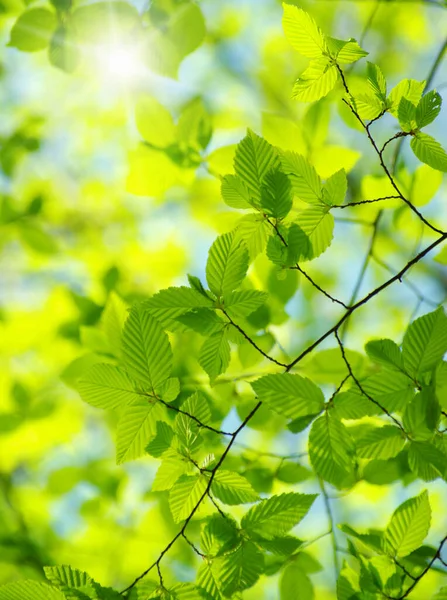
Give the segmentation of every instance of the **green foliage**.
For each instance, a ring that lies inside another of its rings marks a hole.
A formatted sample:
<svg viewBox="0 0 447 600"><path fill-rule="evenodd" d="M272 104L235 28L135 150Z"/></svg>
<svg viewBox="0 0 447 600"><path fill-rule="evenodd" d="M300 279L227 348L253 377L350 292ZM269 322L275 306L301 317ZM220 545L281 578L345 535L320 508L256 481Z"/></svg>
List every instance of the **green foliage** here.
<svg viewBox="0 0 447 600"><path fill-rule="evenodd" d="M46 59L77 86L105 48L104 72L120 68L120 51L138 50L119 76L137 75L132 84L114 82L79 134L79 145L94 145L84 166L78 146L67 147L75 164L51 177L41 165L49 146L37 118L1 135L0 164L5 193L0 199L1 250L14 266L6 272L6 284L19 272L20 290L2 292L0 319L8 369L1 381L5 399L0 406L0 566L7 565L0 600L234 599L249 598L368 600L428 597L445 576L443 492L447 478L447 317L443 306L445 250L432 261L428 254L447 240L442 211L442 172L447 172L447 153L434 137L442 105L442 94L431 88L446 47L435 57L426 81L400 78L387 46L380 43L379 64L362 61L368 54L353 37L343 41L325 32L365 16L359 39L367 46L369 29L409 53L425 20L392 2L378 3L368 15L359 4L347 20L342 3L308 4L309 14L295 2L283 4L282 35L277 12L271 37L260 46L252 22L232 6L185 0L154 0L140 11L127 1L80 3L52 0L49 6L0 8L15 19L8 38L12 53L48 50L35 69ZM18 299L29 291L32 269L43 271L42 288L23 310ZM119 113L107 108L113 89L123 85ZM67 208L62 199L78 175L82 184ZM109 427L115 433L116 465L110 465ZM205 262L202 252L211 228L217 232ZM239 90L249 91L250 109L240 110ZM115 172L127 174L125 187L114 190ZM265 106L260 136L253 113ZM385 527L386 501L398 505ZM115 587L103 587L82 569L93 572ZM130 148L128 140L113 137L122 128L137 146ZM44 110L50 132L61 124ZM134 125L123 128L128 108L134 113ZM52 375L72 389L47 385ZM74 565L55 566L58 552ZM411 20L416 33L401 27L403 18ZM435 593L435 600L447 597L445 585ZM405 143L422 165L408 159ZM49 287L56 297L40 302ZM333 560L337 581L327 576ZM113 135L102 137L105 120ZM363 532L351 525L363 519ZM72 398L75 390L87 406ZM185 274L187 265L200 276Z"/></svg>

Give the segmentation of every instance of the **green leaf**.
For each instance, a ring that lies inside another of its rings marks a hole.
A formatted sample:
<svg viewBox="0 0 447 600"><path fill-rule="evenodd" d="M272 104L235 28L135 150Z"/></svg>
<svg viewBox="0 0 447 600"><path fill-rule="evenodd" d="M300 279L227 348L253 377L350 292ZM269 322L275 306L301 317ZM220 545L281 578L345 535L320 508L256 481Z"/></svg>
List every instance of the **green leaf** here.
<svg viewBox="0 0 447 600"><path fill-rule="evenodd" d="M164 454L162 462L157 471L152 487L152 491L159 491L170 490L179 478L179 477L188 472L188 471L192 465L187 459L181 456L175 450L169 450Z"/></svg>
<svg viewBox="0 0 447 600"><path fill-rule="evenodd" d="M232 505L255 502L259 499L258 495L253 489L250 483L243 477L237 473L225 470L218 470L212 482L211 490L216 497L226 504Z"/></svg>
<svg viewBox="0 0 447 600"><path fill-rule="evenodd" d="M428 203L435 195L441 185L443 179L443 175L440 171L433 169L427 165L421 165L415 170L412 181L409 200L416 206L422 206Z"/></svg>
<svg viewBox="0 0 447 600"><path fill-rule="evenodd" d="M423 387L420 392L416 394L412 400L407 406L403 416L403 422L405 430L410 434L412 439L417 440L421 440L430 439L433 435L434 431L438 424L440 413L440 408L434 390L430 387Z"/></svg>
<svg viewBox="0 0 447 600"><path fill-rule="evenodd" d="M157 458L159 457L170 448L174 437L174 433L171 427L166 423L162 421L157 421L156 426L156 434L155 436L146 447L145 451L152 456Z"/></svg>
<svg viewBox="0 0 447 600"><path fill-rule="evenodd" d="M203 496L207 488L208 480L203 475L195 476L182 475L172 488L169 495L169 505L174 521L177 523L187 518Z"/></svg>
<svg viewBox="0 0 447 600"><path fill-rule="evenodd" d="M368 61L367 63L367 67L368 83L370 88L374 95L382 101L385 102L387 93L387 86L385 78L379 66L375 64Z"/></svg>
<svg viewBox="0 0 447 600"><path fill-rule="evenodd" d="M52 584L60 588L64 593L66 598L70 600L87 599L91 597L95 592L93 585L98 585L87 573L73 568L67 565L62 566L44 567L45 576Z"/></svg>
<svg viewBox="0 0 447 600"><path fill-rule="evenodd" d="M234 169L235 173L245 186L253 200L254 205L259 204L261 197L261 186L268 172L279 167L279 158L276 149L264 139L248 129L246 137L241 140L236 149L234 160Z"/></svg>
<svg viewBox="0 0 447 600"><path fill-rule="evenodd" d="M416 109L415 117L418 128L423 128L432 122L437 117L441 110L442 98L434 89L422 97Z"/></svg>
<svg viewBox="0 0 447 600"><path fill-rule="evenodd" d="M423 316L415 320L408 328L405 334L402 347L402 352L405 369L411 376L416 377L420 374L433 369L442 359L447 350L447 317L442 307L434 311Z"/></svg>
<svg viewBox="0 0 447 600"><path fill-rule="evenodd" d="M324 185L324 193L323 197L326 202L331 205L342 205L344 201L347 191L347 181L345 169L341 169L329 177Z"/></svg>
<svg viewBox="0 0 447 600"><path fill-rule="evenodd" d="M410 79L404 79L395 86L390 93L387 102L391 113L397 116L397 112L401 98L405 98L413 104L417 105L421 99L423 91L425 87L425 81L422 82Z"/></svg>
<svg viewBox="0 0 447 600"><path fill-rule="evenodd" d="M322 410L324 402L324 397L319 387L315 385L312 381L299 375L285 373L283 374L271 374L263 377L251 383L253 389L260 400L268 405L270 409L287 418L294 419L307 415L317 414Z"/></svg>
<svg viewBox="0 0 447 600"><path fill-rule="evenodd" d="M262 211L276 219L281 219L287 216L292 207L292 188L288 177L278 169L268 171L265 177L261 189L261 207Z"/></svg>
<svg viewBox="0 0 447 600"><path fill-rule="evenodd" d="M447 586L443 587L433 596L431 600L447 600Z"/></svg>
<svg viewBox="0 0 447 600"><path fill-rule="evenodd" d="M41 50L47 47L50 41L52 35L57 25L56 14L45 8L31 8L20 15L12 28L8 45L15 47L22 51L29 52L33 52Z"/></svg>
<svg viewBox="0 0 447 600"><path fill-rule="evenodd" d="M412 441L409 446L408 459L408 463L412 471L421 479L428 482L441 477L445 479L447 471L447 456L431 443L425 442Z"/></svg>
<svg viewBox="0 0 447 600"><path fill-rule="evenodd" d="M339 77L338 69L325 58L313 59L307 69L301 75L294 84L292 96L296 101L307 102L315 101L325 96L335 87Z"/></svg>
<svg viewBox="0 0 447 600"><path fill-rule="evenodd" d="M177 317L193 309L204 307L213 308L213 301L195 289L185 286L180 287L172 287L162 290L140 305L146 310L165 327L171 328L172 324Z"/></svg>
<svg viewBox="0 0 447 600"><path fill-rule="evenodd" d="M207 339L202 346L199 357L199 363L209 376L209 377L212 384L218 376L226 371L230 362L230 348L226 332L227 331L223 330L221 332L214 334Z"/></svg>
<svg viewBox="0 0 447 600"><path fill-rule="evenodd" d="M50 63L54 66L68 73L74 72L80 61L80 55L79 50L76 45L74 36L72 30L62 25L54 31L49 44L48 55Z"/></svg>
<svg viewBox="0 0 447 600"><path fill-rule="evenodd" d="M176 320L190 329L202 335L209 336L222 330L225 325L225 323L214 311L207 308L200 308L179 316Z"/></svg>
<svg viewBox="0 0 447 600"><path fill-rule="evenodd" d="M243 517L241 521L241 528L250 535L258 534L267 539L272 539L279 535L285 534L302 520L309 510L317 496L316 494L311 494L285 493L286 494L275 495L262 501L251 508Z"/></svg>
<svg viewBox="0 0 447 600"><path fill-rule="evenodd" d="M265 292L254 290L243 290L224 295L223 302L225 309L233 316L237 318L242 318L247 316L252 313L264 304L268 298L268 294Z"/></svg>
<svg viewBox="0 0 447 600"><path fill-rule="evenodd" d="M117 441L116 458L117 464L121 464L126 461L138 458L145 453L145 448L149 441L156 433L156 422L164 417L164 408L158 401L148 398L139 398L139 400L128 406L125 409L121 414L117 427Z"/></svg>
<svg viewBox="0 0 447 600"><path fill-rule="evenodd" d="M201 564L197 572L197 583L209 596L213 600L222 600L222 596L220 590L219 566L214 562L204 560Z"/></svg>
<svg viewBox="0 0 447 600"><path fill-rule="evenodd" d="M405 444L405 438L402 432L399 428L392 425L385 425L382 427L368 427L360 438L356 442L357 455L362 458L377 459L385 459L393 457L397 455Z"/></svg>
<svg viewBox="0 0 447 600"><path fill-rule="evenodd" d="M224 595L231 598L237 591L241 591L249 588L253 586L259 578L264 569L264 558L262 554L252 542L244 542L234 551L225 555L220 566L220 578Z"/></svg>
<svg viewBox="0 0 447 600"><path fill-rule="evenodd" d="M175 377L172 377L164 381L162 385L157 387L155 391L157 395L166 402L171 402L176 399L180 392L180 383L179 379Z"/></svg>
<svg viewBox="0 0 447 600"><path fill-rule="evenodd" d="M287 39L294 49L304 56L311 58L317 58L322 56L327 50L327 46L325 37L311 16L303 10L295 6L287 4L283 4L284 12L282 22L285 35Z"/></svg>
<svg viewBox="0 0 447 600"><path fill-rule="evenodd" d="M176 415L175 424L175 429L182 443L188 448L192 448L197 439L197 435L199 428L199 424L187 415L192 415L202 423L209 424L211 418L211 414L207 398L202 392L198 391L193 394L181 405L181 409L185 414L180 413Z"/></svg>
<svg viewBox="0 0 447 600"><path fill-rule="evenodd" d="M232 291L240 285L245 277L248 268L249 260L248 250L244 243L237 239L234 232L230 232L217 237L209 251L206 267L206 278L211 290L219 297Z"/></svg>
<svg viewBox="0 0 447 600"><path fill-rule="evenodd" d="M261 213L247 215L240 220L235 231L235 240L241 240L246 244L250 257L250 261L253 261L257 255L264 251L268 237L271 232L271 227Z"/></svg>
<svg viewBox="0 0 447 600"><path fill-rule="evenodd" d="M122 334L125 322L128 316L128 307L123 301L115 292L111 292L108 298L104 309L101 315L101 327L105 334L109 343L111 350L116 357L121 357L122 351Z"/></svg>
<svg viewBox="0 0 447 600"><path fill-rule="evenodd" d="M337 63L346 64L351 64L368 55L368 52L361 48L355 39L351 38L347 41L329 37L328 36L327 40L331 55L336 59Z"/></svg>
<svg viewBox="0 0 447 600"><path fill-rule="evenodd" d="M397 111L398 120L401 127L403 131L408 132L412 131L417 128L416 118L416 106L411 102L404 97L402 97L399 103Z"/></svg>
<svg viewBox="0 0 447 600"><path fill-rule="evenodd" d="M337 487L340 488L351 482L352 476L354 444L347 428L336 418L326 412L325 414L314 421L310 431L308 444L310 462L318 476Z"/></svg>
<svg viewBox="0 0 447 600"><path fill-rule="evenodd" d="M93 366L86 374L82 376L77 385L77 388L83 400L87 403L98 408L109 409L113 409L122 408L128 404L138 401L140 397L134 388L134 384L125 371L111 364L104 364L100 363Z"/></svg>
<svg viewBox="0 0 447 600"><path fill-rule="evenodd" d="M393 514L389 523L385 531L384 544L384 549L390 556L397 557L402 557L406 556L421 546L429 531L431 519L431 510L427 491L426 490L418 496L409 499L400 505Z"/></svg>
<svg viewBox="0 0 447 600"><path fill-rule="evenodd" d="M312 204L321 202L322 188L321 179L315 169L304 156L291 151L281 153L281 160L282 170L287 173L292 184L294 194L302 201Z"/></svg>
<svg viewBox="0 0 447 600"><path fill-rule="evenodd" d="M315 205L308 208L299 214L297 218L297 223L309 240L310 244L309 252L307 257L309 260L317 257L325 251L330 245L333 239L334 219L332 215L328 211L329 209L323 205Z"/></svg>
<svg viewBox="0 0 447 600"><path fill-rule="evenodd" d="M159 324L140 304L132 308L124 327L122 340L124 364L131 377L152 389L162 384L170 375L172 368L172 352L168 337Z"/></svg>
<svg viewBox="0 0 447 600"><path fill-rule="evenodd" d="M221 185L221 194L224 201L229 207L240 209L252 209L254 206L249 190L242 179L235 175L230 174L223 177Z"/></svg>
<svg viewBox="0 0 447 600"><path fill-rule="evenodd" d="M403 360L401 351L398 345L393 341L389 339L381 339L379 340L370 340L365 346L365 350L370 359L390 369L395 369L403 371Z"/></svg>
<svg viewBox="0 0 447 600"><path fill-rule="evenodd" d="M55 588L47 584L32 580L22 580L0 586L0 600L64 600L65 597L63 593Z"/></svg>
<svg viewBox="0 0 447 600"><path fill-rule="evenodd" d="M410 145L414 153L418 159L427 164L433 168L443 172L447 172L447 154L439 142L427 134L418 131L412 138Z"/></svg>
<svg viewBox="0 0 447 600"><path fill-rule="evenodd" d="M154 98L148 95L143 95L138 98L135 107L135 120L138 131L145 141L156 147L165 148L174 143L176 138L175 126L172 116L168 110Z"/></svg>
<svg viewBox="0 0 447 600"><path fill-rule="evenodd" d="M315 597L312 583L308 575L297 565L292 562L292 563L286 566L282 573L279 584L280 596L280 600L313 600Z"/></svg>

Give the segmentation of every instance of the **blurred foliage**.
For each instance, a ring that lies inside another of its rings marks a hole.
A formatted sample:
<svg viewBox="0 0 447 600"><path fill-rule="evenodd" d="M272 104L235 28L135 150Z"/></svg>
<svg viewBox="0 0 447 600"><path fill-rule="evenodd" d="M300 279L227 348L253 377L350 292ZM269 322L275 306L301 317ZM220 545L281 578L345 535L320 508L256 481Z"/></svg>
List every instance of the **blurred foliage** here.
<svg viewBox="0 0 447 600"><path fill-rule="evenodd" d="M0 0L2 118L0 126L0 580L0 600L63 598L114 598L150 567L177 535L162 561L126 595L129 599L211 597L304 599L447 598L445 539L447 394L445 300L447 292L445 229L447 120L441 102L447 88L446 31L447 7L445 0L301 0L284 5L274 0L154 0L150 3ZM212 472L211 501L206 497L190 520L196 502L207 489ZM433 243L433 250L408 269L413 258ZM375 295L370 292L395 276L396 281ZM367 298L352 314L344 309ZM328 331L320 346L305 352Z"/></svg>

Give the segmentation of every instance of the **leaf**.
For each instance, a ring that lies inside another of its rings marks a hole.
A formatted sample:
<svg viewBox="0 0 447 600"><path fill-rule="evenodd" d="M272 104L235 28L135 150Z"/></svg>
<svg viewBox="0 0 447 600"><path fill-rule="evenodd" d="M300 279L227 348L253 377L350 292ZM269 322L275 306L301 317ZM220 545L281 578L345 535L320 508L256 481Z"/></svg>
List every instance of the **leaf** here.
<svg viewBox="0 0 447 600"><path fill-rule="evenodd" d="M192 415L199 421L204 424L209 424L211 418L211 414L207 398L202 392L198 391L188 397L186 401L181 406L181 410L186 414L178 413L175 420L175 429L181 441L188 447L196 441L199 424L187 415Z"/></svg>
<svg viewBox="0 0 447 600"><path fill-rule="evenodd" d="M296 100L303 102L309 102L318 100L328 94L335 86L339 77L338 69L325 58L313 59L307 68L296 81L293 88L292 97Z"/></svg>
<svg viewBox="0 0 447 600"><path fill-rule="evenodd" d="M182 474L187 473L191 465L186 458L182 457L176 452L172 450L168 450L164 456L162 462L157 471L152 487L152 491L159 491L170 490Z"/></svg>
<svg viewBox="0 0 447 600"><path fill-rule="evenodd" d="M313 204L321 202L322 193L321 189L322 187L321 180L313 165L310 164L305 157L295 152L288 151L281 154L281 163L283 171L288 174L293 187L294 194L302 201Z"/></svg>
<svg viewBox="0 0 447 600"><path fill-rule="evenodd" d="M214 600L222 600L222 596L220 592L219 566L211 561L204 560L199 567L197 574L197 584Z"/></svg>
<svg viewBox="0 0 447 600"><path fill-rule="evenodd" d="M138 99L135 106L135 118L137 129L140 134L147 142L156 147L165 148L174 143L176 138L175 127L172 116L168 110L154 98L148 95L141 95Z"/></svg>
<svg viewBox="0 0 447 600"><path fill-rule="evenodd" d="M433 168L443 172L447 172L447 154L440 144L433 138L427 134L418 131L412 138L410 145L414 153L418 159L427 164Z"/></svg>
<svg viewBox="0 0 447 600"><path fill-rule="evenodd" d="M260 502L251 508L243 517L241 521L241 528L250 535L258 534L267 539L272 539L279 535L285 534L302 520L309 510L317 496L316 494L284 493L286 494L275 495Z"/></svg>
<svg viewBox="0 0 447 600"><path fill-rule="evenodd" d="M440 413L440 408L435 394L433 388L429 387L422 387L421 391L415 395L411 401L406 407L403 417L403 421L404 427L413 440L423 440L430 439L433 435L434 431L438 424Z"/></svg>
<svg viewBox="0 0 447 600"><path fill-rule="evenodd" d="M247 589L254 585L264 570L264 558L262 554L252 542L244 542L234 551L225 555L222 561L219 574L224 595L229 597L233 596L235 592Z"/></svg>
<svg viewBox="0 0 447 600"><path fill-rule="evenodd" d="M434 197L442 182L443 175L440 171L433 169L427 165L420 165L415 171L413 177L410 193L410 201L417 206L422 206L426 204Z"/></svg>
<svg viewBox="0 0 447 600"><path fill-rule="evenodd" d="M287 418L294 419L311 414L317 414L323 409L324 397L320 389L310 379L293 374L285 373L283 374L273 374L267 375L251 383L252 387L259 399L267 404L270 409Z"/></svg>
<svg viewBox="0 0 447 600"><path fill-rule="evenodd" d="M0 600L64 600L65 597L63 593L55 588L47 584L32 580L22 580L0 586Z"/></svg>
<svg viewBox="0 0 447 600"><path fill-rule="evenodd" d="M213 301L195 289L184 286L179 287L170 287L159 292L146 301L141 304L142 308L146 310L165 327L171 327L174 320L179 316L193 309L204 307L213 308Z"/></svg>
<svg viewBox="0 0 447 600"><path fill-rule="evenodd" d="M278 169L268 171L265 177L261 189L261 209L267 214L277 219L281 219L287 216L292 207L292 191L291 184L288 177Z"/></svg>
<svg viewBox="0 0 447 600"><path fill-rule="evenodd" d="M347 181L345 169L341 169L329 177L324 185L324 198L327 203L331 205L342 205L344 201L347 191Z"/></svg>
<svg viewBox="0 0 447 600"><path fill-rule="evenodd" d="M424 372L433 369L442 359L447 350L447 317L441 306L434 311L423 316L415 320L408 328L405 334L402 347L402 354L405 368L410 375L415 377Z"/></svg>
<svg viewBox="0 0 447 600"><path fill-rule="evenodd" d="M435 90L430 91L422 97L417 106L415 116L417 127L422 128L428 125L437 117L441 110L442 98Z"/></svg>
<svg viewBox="0 0 447 600"><path fill-rule="evenodd" d="M446 454L442 452L430 442L423 442L413 441L409 444L408 463L412 471L421 479L428 482L441 477L445 479L447 471L447 458Z"/></svg>
<svg viewBox="0 0 447 600"><path fill-rule="evenodd" d="M250 483L243 477L237 473L226 470L218 470L212 482L211 490L217 498L226 504L232 505L255 502L259 499L258 495L253 489Z"/></svg>
<svg viewBox="0 0 447 600"><path fill-rule="evenodd" d="M371 90L375 96L384 102L386 100L387 90L387 86L385 78L379 66L375 64L368 61L367 63L367 67L368 83Z"/></svg>
<svg viewBox="0 0 447 600"><path fill-rule="evenodd" d="M170 448L174 437L174 433L171 427L166 423L162 421L157 421L156 426L156 435L150 442L147 446L145 450L147 453L154 457L159 457Z"/></svg>
<svg viewBox="0 0 447 600"><path fill-rule="evenodd" d="M248 190L252 198L254 204L259 204L261 196L261 186L267 173L271 170L279 168L279 160L277 152L268 142L248 129L246 137L241 140L236 149L234 160L234 170L236 174Z"/></svg>
<svg viewBox="0 0 447 600"><path fill-rule="evenodd" d="M124 363L129 374L137 381L142 383L152 389L162 384L170 375L172 368L172 352L168 337L158 322L140 304L131 309L130 314L124 326L122 341Z"/></svg>
<svg viewBox="0 0 447 600"><path fill-rule="evenodd" d="M413 104L417 105L421 98L425 85L425 81L418 81L410 79L404 79L395 86L391 91L388 98L389 109L391 113L397 116L397 112L401 98L404 97Z"/></svg>
<svg viewBox="0 0 447 600"><path fill-rule="evenodd" d="M264 251L267 241L268 236L271 231L271 227L261 213L247 215L240 220L235 231L235 240L242 240L246 245L250 255L250 261L254 260L258 254Z"/></svg>
<svg viewBox="0 0 447 600"><path fill-rule="evenodd" d="M232 291L240 285L245 277L248 268L249 260L248 251L244 243L235 239L235 232L230 232L217 237L209 251L206 267L206 278L211 290L219 297Z"/></svg>
<svg viewBox="0 0 447 600"><path fill-rule="evenodd" d="M221 374L225 372L229 365L230 361L230 348L225 330L222 330L221 332L214 334L207 339L202 346L199 358L199 363L209 376L211 383Z"/></svg>
<svg viewBox="0 0 447 600"><path fill-rule="evenodd" d="M332 215L328 212L328 207L320 205L314 205L300 213L297 218L297 223L308 238L310 243L310 247L307 258L310 260L317 257L325 251L330 245L333 239L334 219Z"/></svg>
<svg viewBox="0 0 447 600"><path fill-rule="evenodd" d="M203 496L207 488L207 480L203 475L195 476L182 475L172 488L169 495L169 505L175 524L187 518Z"/></svg>
<svg viewBox="0 0 447 600"><path fill-rule="evenodd" d="M303 55L309 58L317 58L322 56L327 49L327 46L324 34L320 30L311 16L303 10L295 6L287 4L283 4L284 12L282 22L285 35L292 47Z"/></svg>
<svg viewBox="0 0 447 600"><path fill-rule="evenodd" d="M375 459L384 459L391 458L397 455L405 444L405 437L399 428L392 425L385 425L381 427L369 427L363 435L356 442L357 455L362 458Z"/></svg>
<svg viewBox="0 0 447 600"><path fill-rule="evenodd" d="M57 25L56 14L45 8L31 8L20 15L12 28L9 41L7 45L12 46L22 51L29 52L33 52L41 50L48 46L51 37Z"/></svg>
<svg viewBox="0 0 447 600"><path fill-rule="evenodd" d="M402 97L399 104L397 112L399 123L403 131L408 132L413 131L417 126L415 118L416 112L416 106L411 102L404 97Z"/></svg>
<svg viewBox="0 0 447 600"><path fill-rule="evenodd" d="M392 557L403 557L408 555L421 546L429 531L431 519L431 510L427 491L425 490L420 495L407 500L399 506L393 514L389 523L385 531L384 544L385 551Z"/></svg>
<svg viewBox="0 0 447 600"><path fill-rule="evenodd" d="M54 66L68 73L74 72L80 61L79 49L76 46L74 37L72 31L66 27L62 25L55 30L50 40L48 52L49 61Z"/></svg>
<svg viewBox="0 0 447 600"><path fill-rule="evenodd" d="M233 316L239 318L245 317L252 313L264 304L268 298L268 294L265 292L254 290L243 290L224 295L223 300L225 309Z"/></svg>
<svg viewBox="0 0 447 600"><path fill-rule="evenodd" d="M403 370L403 362L401 350L396 343L388 339L382 339L378 340L370 340L365 346L365 350L370 359L390 369Z"/></svg>
<svg viewBox="0 0 447 600"><path fill-rule="evenodd" d="M223 177L221 185L221 192L222 198L227 205L233 208L242 209L252 209L254 206L249 191L244 182L239 176L229 174Z"/></svg>
<svg viewBox="0 0 447 600"><path fill-rule="evenodd" d="M113 409L122 408L128 404L138 401L140 397L134 388L134 384L124 370L111 364L104 364L100 363L93 366L86 374L82 376L77 385L77 388L83 400L87 403L98 408L109 409Z"/></svg>
<svg viewBox="0 0 447 600"><path fill-rule="evenodd" d="M315 596L313 586L311 581L307 574L297 565L292 562L292 563L286 566L282 573L279 584L280 596L280 600L313 600Z"/></svg>
<svg viewBox="0 0 447 600"><path fill-rule="evenodd" d="M139 400L128 406L124 410L121 414L117 427L117 432L116 436L117 440L116 457L117 464L121 464L126 461L138 458L144 454L145 448L151 437L155 435L156 431L156 421L162 419L164 415L164 407L155 400L148 398L139 398Z"/></svg>
<svg viewBox="0 0 447 600"><path fill-rule="evenodd" d="M111 292L108 298L104 309L101 315L101 326L108 340L111 350L116 357L121 357L122 349L122 334L125 322L128 316L128 310L127 306L124 302L115 292Z"/></svg>
<svg viewBox="0 0 447 600"><path fill-rule="evenodd" d="M337 63L346 64L351 64L368 55L368 52L361 48L355 39L351 38L347 41L329 37L327 39L328 46L332 57L336 59Z"/></svg>
<svg viewBox="0 0 447 600"><path fill-rule="evenodd" d="M352 476L354 445L348 430L339 420L326 412L325 414L314 421L310 431L308 445L310 462L319 477L339 488L343 487L350 482Z"/></svg>
<svg viewBox="0 0 447 600"><path fill-rule="evenodd" d="M179 316L176 320L190 329L202 335L209 336L222 330L225 325L225 323L214 311L207 308L200 308Z"/></svg>

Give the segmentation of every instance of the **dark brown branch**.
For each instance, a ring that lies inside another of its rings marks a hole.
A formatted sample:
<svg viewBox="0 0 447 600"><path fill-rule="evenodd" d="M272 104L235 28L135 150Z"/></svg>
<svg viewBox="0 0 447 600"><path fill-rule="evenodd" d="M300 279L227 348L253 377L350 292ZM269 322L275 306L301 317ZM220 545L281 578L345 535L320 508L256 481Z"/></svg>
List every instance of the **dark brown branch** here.
<svg viewBox="0 0 447 600"><path fill-rule="evenodd" d="M351 202L343 205L332 205L331 208L338 208L343 209L357 206L367 204L375 203L390 199L398 199L401 197L396 195L395 196L391 195L391 196L382 197L374 199L369 199L355 202Z"/></svg>

